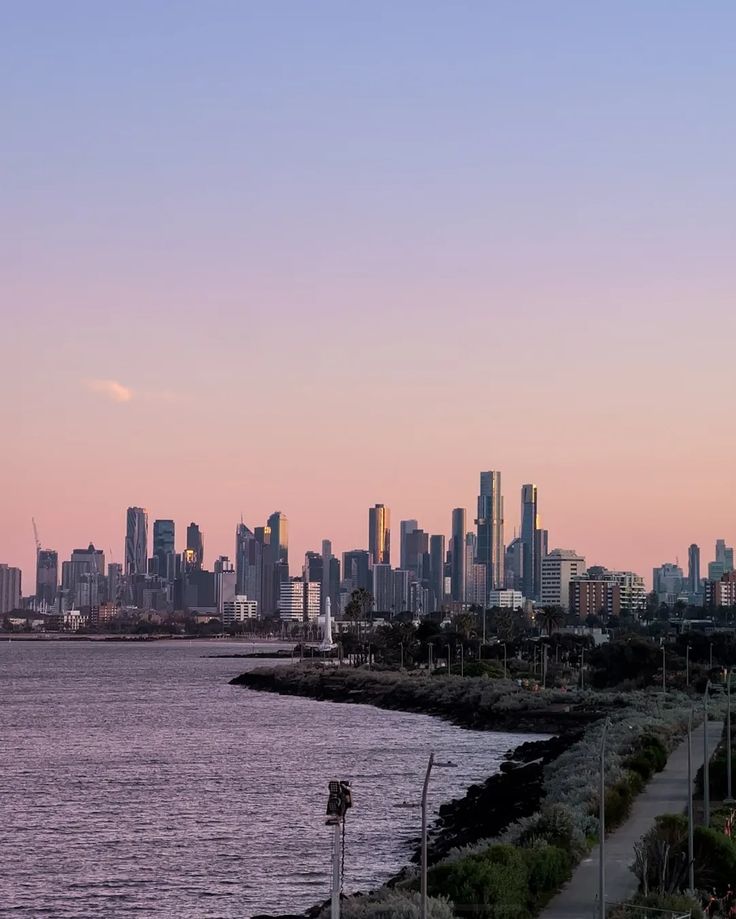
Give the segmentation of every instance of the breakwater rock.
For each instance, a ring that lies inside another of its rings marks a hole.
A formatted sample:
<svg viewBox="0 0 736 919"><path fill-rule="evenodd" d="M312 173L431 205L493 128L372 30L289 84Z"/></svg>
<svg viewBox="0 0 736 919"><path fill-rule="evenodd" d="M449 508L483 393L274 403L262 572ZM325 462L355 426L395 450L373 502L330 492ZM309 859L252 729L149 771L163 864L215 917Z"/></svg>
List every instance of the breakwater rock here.
<svg viewBox="0 0 736 919"><path fill-rule="evenodd" d="M470 729L558 734L578 731L604 714L598 706L590 704L588 696L552 690L538 693L523 689L511 680L434 676L424 672L370 671L361 669L325 667L321 665L303 664L294 666L266 667L246 672L230 681L257 690L335 702L368 704L387 709L434 715Z"/></svg>

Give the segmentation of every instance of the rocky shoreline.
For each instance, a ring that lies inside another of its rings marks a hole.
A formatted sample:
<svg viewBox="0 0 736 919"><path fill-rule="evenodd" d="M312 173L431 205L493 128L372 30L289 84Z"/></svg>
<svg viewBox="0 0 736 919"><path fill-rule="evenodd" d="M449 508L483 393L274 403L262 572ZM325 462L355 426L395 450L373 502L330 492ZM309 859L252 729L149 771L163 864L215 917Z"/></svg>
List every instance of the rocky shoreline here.
<svg viewBox="0 0 736 919"><path fill-rule="evenodd" d="M422 675L302 666L261 668L235 677L230 683L257 690L309 697L325 701L370 704L381 708L427 714L443 718L467 729L543 733L555 735L545 740L524 743L508 754L498 773L491 776L483 783L470 786L464 796L441 806L438 819L430 832L429 861L433 863L443 858L453 849L496 836L511 824L538 811L543 798L543 768L558 757L580 738L586 725L600 717L602 712L588 707L577 697L559 699L560 693L534 693L523 690L510 681L492 681L480 679L458 680ZM325 904L321 904L301 913L276 916L263 914L252 919L316 919ZM387 883L392 886L407 878L413 869L409 865ZM418 846L410 862L419 863Z"/></svg>

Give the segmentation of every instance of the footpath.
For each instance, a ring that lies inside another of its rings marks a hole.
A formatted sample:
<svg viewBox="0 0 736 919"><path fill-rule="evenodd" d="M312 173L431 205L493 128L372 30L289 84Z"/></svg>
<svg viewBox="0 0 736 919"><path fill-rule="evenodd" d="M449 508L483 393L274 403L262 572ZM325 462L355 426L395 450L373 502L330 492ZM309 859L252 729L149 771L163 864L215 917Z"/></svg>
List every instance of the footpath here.
<svg viewBox="0 0 736 919"><path fill-rule="evenodd" d="M666 813L683 813L687 806L687 738L672 751L664 770L652 777L643 792L635 799L629 818L617 829L606 837L606 900L610 903L620 902L631 898L637 891L637 881L630 868L634 860L634 845L653 826L656 816ZM599 847L595 846L587 858L577 866L571 879L540 915L540 919L595 919L598 894ZM692 752L693 778L703 763L703 724L693 731ZM708 759L712 756L722 735L723 723L710 721L708 725Z"/></svg>

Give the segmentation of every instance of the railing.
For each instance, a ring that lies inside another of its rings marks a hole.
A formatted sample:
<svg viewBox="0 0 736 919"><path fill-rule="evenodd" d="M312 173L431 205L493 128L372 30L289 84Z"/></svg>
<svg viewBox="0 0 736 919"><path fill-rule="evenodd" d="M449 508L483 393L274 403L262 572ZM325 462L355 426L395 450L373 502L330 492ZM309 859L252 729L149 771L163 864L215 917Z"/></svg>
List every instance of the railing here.
<svg viewBox="0 0 736 919"><path fill-rule="evenodd" d="M617 918L626 919L691 919L692 915L692 911L682 912L674 910L640 906L624 902L620 903L607 902L607 910L611 910L615 908Z"/></svg>

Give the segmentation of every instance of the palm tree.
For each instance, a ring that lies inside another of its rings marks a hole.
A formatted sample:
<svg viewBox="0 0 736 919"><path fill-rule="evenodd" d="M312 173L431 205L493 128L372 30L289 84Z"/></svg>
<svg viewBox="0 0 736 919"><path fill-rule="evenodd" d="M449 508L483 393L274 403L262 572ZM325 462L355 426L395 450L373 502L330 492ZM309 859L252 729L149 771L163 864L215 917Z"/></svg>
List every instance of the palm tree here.
<svg viewBox="0 0 736 919"><path fill-rule="evenodd" d="M540 616L544 627L547 631L548 636L551 636L553 630L561 625L564 621L564 615L563 610L559 607L553 606L543 607L543 609Z"/></svg>

